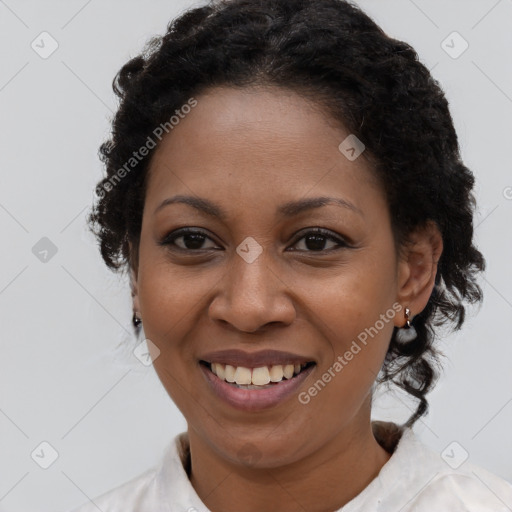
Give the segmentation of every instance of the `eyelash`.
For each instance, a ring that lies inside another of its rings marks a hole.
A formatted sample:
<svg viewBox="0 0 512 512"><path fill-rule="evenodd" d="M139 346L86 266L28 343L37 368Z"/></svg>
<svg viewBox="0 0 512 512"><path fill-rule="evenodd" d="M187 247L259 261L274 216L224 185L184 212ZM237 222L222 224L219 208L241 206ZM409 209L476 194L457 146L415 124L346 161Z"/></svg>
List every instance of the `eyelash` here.
<svg viewBox="0 0 512 512"><path fill-rule="evenodd" d="M183 228L167 235L161 240L160 245L162 246L166 246L171 250L181 252L186 252L190 253L194 252L198 253L202 251L207 251L213 249L184 249L175 245L175 240L190 234L201 235L213 241L205 232L199 230L195 230L187 228ZM312 234L316 235L320 235L331 241L338 243L338 246L330 249L324 249L316 251L312 250L298 250L298 252L315 253L327 253L350 247L348 243L342 238L335 235L331 232L322 228L314 228L307 231L294 241L293 245L295 245L301 240Z"/></svg>

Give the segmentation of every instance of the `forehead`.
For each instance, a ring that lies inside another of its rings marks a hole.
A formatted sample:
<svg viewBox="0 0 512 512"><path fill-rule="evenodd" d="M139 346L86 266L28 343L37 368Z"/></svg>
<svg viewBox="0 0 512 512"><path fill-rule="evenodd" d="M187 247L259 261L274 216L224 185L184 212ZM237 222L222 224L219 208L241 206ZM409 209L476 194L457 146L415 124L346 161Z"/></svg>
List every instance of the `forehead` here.
<svg viewBox="0 0 512 512"><path fill-rule="evenodd" d="M368 193L381 193L365 154L351 161L340 151L339 146L350 134L342 124L334 120L318 105L289 90L272 87L230 88L224 87L211 89L196 98L197 104L163 139L152 160L146 200L150 209L170 195L183 194L207 197L218 203L229 205L243 204L259 208L285 202L293 198L326 195L350 196L352 204L361 202Z"/></svg>

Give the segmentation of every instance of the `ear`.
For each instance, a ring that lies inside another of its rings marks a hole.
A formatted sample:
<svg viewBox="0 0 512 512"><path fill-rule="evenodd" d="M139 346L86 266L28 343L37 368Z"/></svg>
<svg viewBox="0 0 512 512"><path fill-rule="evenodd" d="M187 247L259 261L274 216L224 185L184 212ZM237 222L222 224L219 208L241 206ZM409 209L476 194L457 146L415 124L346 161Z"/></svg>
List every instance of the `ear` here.
<svg viewBox="0 0 512 512"><path fill-rule="evenodd" d="M130 253L130 283L131 293L133 305L133 311L138 312L140 317L140 308L138 292L138 269L137 258L134 258L133 245L129 240L128 242Z"/></svg>
<svg viewBox="0 0 512 512"><path fill-rule="evenodd" d="M408 236L410 242L403 247L401 256L398 265L398 287L397 300L402 306L411 309L410 320L424 309L427 304L433 290L438 267L438 262L441 256L443 248L442 236L436 222L429 221L422 227L418 228ZM394 323L398 327L402 327L405 323L405 317L401 315L395 315Z"/></svg>

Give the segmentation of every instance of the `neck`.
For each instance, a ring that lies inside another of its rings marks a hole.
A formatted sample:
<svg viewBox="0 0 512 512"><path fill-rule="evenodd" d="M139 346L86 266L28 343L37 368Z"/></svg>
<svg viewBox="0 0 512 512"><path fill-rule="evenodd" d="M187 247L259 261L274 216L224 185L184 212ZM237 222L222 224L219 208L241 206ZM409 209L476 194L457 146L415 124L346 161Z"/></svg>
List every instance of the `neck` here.
<svg viewBox="0 0 512 512"><path fill-rule="evenodd" d="M284 466L268 468L253 468L233 463L212 450L195 432L189 429L189 435L191 454L191 483L199 497L212 512L258 512L271 509L283 512L329 512L339 509L360 493L378 474L383 465L389 460L390 456L378 443L373 434L369 418L364 425L357 424L348 426L338 433L318 450L302 459Z"/></svg>

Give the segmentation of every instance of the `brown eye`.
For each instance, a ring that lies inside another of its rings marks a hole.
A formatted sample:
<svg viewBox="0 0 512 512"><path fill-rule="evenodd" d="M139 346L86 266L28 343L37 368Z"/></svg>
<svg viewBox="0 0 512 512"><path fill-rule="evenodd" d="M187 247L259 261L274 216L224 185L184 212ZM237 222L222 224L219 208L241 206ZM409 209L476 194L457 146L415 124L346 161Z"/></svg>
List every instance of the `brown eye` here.
<svg viewBox="0 0 512 512"><path fill-rule="evenodd" d="M161 241L160 245L170 246L170 248L185 251L192 251L213 249L211 247L204 247L205 240L209 240L213 242L204 232L190 229L182 229L168 235Z"/></svg>
<svg viewBox="0 0 512 512"><path fill-rule="evenodd" d="M303 248L297 250L309 252L326 252L343 248L349 247L347 243L341 238L335 235L331 232L320 228L308 231L299 239L294 243L296 244L304 239ZM328 242L334 243L334 247L325 247Z"/></svg>

